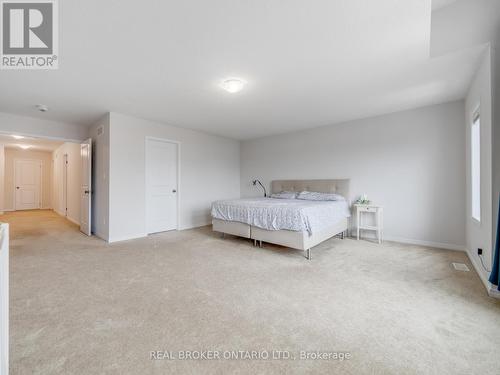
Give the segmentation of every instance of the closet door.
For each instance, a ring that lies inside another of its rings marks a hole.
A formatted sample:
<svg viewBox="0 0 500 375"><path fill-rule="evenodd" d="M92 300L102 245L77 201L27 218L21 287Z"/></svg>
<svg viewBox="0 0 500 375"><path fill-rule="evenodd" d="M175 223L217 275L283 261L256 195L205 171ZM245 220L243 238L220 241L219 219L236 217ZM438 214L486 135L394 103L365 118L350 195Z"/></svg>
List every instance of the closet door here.
<svg viewBox="0 0 500 375"><path fill-rule="evenodd" d="M178 223L178 144L170 141L154 139L146 139L146 228L148 234L153 233L167 231L177 229Z"/></svg>

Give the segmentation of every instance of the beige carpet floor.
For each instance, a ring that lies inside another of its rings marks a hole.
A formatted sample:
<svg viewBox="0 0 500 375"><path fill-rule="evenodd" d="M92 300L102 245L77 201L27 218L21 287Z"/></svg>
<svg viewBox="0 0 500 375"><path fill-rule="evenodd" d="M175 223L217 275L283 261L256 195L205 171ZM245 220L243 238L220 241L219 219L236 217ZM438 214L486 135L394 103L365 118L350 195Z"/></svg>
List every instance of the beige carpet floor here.
<svg viewBox="0 0 500 375"><path fill-rule="evenodd" d="M381 245L363 241L332 239L313 249L313 260L309 262L298 252L269 245L262 249L254 248L248 240L231 237L222 239L208 228L161 234L142 239L108 245L99 239L82 236L76 227L50 211L7 213L0 220L11 223L11 374L303 374L500 374L500 303L488 296L464 253L389 243ZM173 356L188 351L215 350L223 357L229 351L259 351L261 356L272 355L272 350L288 351L291 360L150 360L150 351L170 351ZM349 360L301 360L300 351L349 352ZM452 269L451 261L465 262L472 272L459 272Z"/></svg>

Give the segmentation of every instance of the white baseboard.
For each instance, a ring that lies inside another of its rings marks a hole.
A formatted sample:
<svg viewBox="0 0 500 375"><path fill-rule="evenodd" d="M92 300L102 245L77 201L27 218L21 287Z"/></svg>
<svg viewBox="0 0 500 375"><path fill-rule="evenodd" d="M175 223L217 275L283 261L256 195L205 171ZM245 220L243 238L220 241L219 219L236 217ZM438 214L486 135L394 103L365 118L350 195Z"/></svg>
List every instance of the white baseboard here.
<svg viewBox="0 0 500 375"><path fill-rule="evenodd" d="M92 233L92 234L100 239L104 241L109 242L109 240L108 240L107 236L102 233L98 232Z"/></svg>
<svg viewBox="0 0 500 375"><path fill-rule="evenodd" d="M0 212L14 212L17 210L9 208L11 209L4 209L0 210ZM52 210L52 207L43 207L41 208L39 209L41 210Z"/></svg>
<svg viewBox="0 0 500 375"><path fill-rule="evenodd" d="M467 251L466 252L466 253L470 261L479 277L484 285L489 296L495 298L500 299L500 292L494 285L490 283L481 266L475 257L471 256L471 252Z"/></svg>
<svg viewBox="0 0 500 375"><path fill-rule="evenodd" d="M495 298L500 299L500 292L495 286L490 283L488 279L485 275L481 266L478 262L475 257L471 256L471 253L467 250L465 246L461 246L452 244L441 243L426 241L408 239L393 237L383 238L389 242L390 241L423 246L465 252L480 279L484 286L489 296Z"/></svg>
<svg viewBox="0 0 500 375"><path fill-rule="evenodd" d="M142 238L147 237L147 234L145 233L138 233L138 234L122 236L114 237L110 237L108 240L109 243L113 243L118 242L125 241Z"/></svg>
<svg viewBox="0 0 500 375"><path fill-rule="evenodd" d="M63 213L56 209L53 209L54 212L61 216L65 218L69 221L79 226L80 225L80 221L73 218L69 216L67 216Z"/></svg>
<svg viewBox="0 0 500 375"><path fill-rule="evenodd" d="M80 221L73 218L69 216L66 216L66 219L75 224L79 226L80 225Z"/></svg>
<svg viewBox="0 0 500 375"><path fill-rule="evenodd" d="M500 291L496 288L493 285L488 292L489 296L493 298L500 299Z"/></svg>
<svg viewBox="0 0 500 375"><path fill-rule="evenodd" d="M436 248L457 251L461 251L466 253L470 261L484 286L489 296L495 298L500 299L500 291L493 285L489 282L476 258L472 257L470 252L466 248L465 246L443 243L427 241L409 239L394 237L385 237L384 240L395 242L403 243Z"/></svg>
<svg viewBox="0 0 500 375"><path fill-rule="evenodd" d="M130 235L114 237L110 237L107 241L110 243L125 241L136 239L143 238L148 236L148 234L143 232L144 233L138 233L134 235ZM181 231L186 230L193 229L206 226L211 225L211 222L204 222L202 223L192 224L188 226L179 227L177 230ZM102 239L104 238L102 237L98 236Z"/></svg>
<svg viewBox="0 0 500 375"><path fill-rule="evenodd" d="M179 227L178 231L179 230L186 230L198 228L207 226L211 225L211 222L204 222L202 223L192 224L187 226Z"/></svg>
<svg viewBox="0 0 500 375"><path fill-rule="evenodd" d="M115 237L110 237L107 241L108 243L112 243L131 240L136 239L143 238L148 236L148 234L143 232L144 233L139 233L132 235L121 236ZM204 222L202 223L192 224L188 226L179 227L177 230L181 231L186 230L193 229L210 225L212 224L209 222ZM103 237L99 236L101 239L105 239Z"/></svg>
<svg viewBox="0 0 500 375"><path fill-rule="evenodd" d="M459 245L444 243L428 241L402 238L398 237L384 237L383 240L402 243L436 248L457 251L461 251L465 253L466 249L464 245Z"/></svg>

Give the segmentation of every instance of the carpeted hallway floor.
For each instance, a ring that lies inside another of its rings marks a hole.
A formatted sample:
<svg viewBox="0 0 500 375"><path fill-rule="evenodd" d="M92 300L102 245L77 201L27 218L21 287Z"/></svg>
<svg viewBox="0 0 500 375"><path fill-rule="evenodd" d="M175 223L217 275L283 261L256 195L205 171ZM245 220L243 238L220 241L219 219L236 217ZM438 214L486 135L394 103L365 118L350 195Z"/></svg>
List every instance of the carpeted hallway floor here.
<svg viewBox="0 0 500 375"><path fill-rule="evenodd" d="M500 374L500 303L488 297L464 253L389 243L379 245L363 241L332 239L313 249L313 261L307 262L300 253L268 245L263 249L253 248L249 241L232 237L223 239L208 228L161 234L142 239L108 245L99 239L82 236L76 227L50 211L12 213L0 216L0 220L11 223L11 374L286 374L299 373L324 374ZM297 359L279 360L150 360L150 351L171 351L175 357L183 350L219 350L222 356L229 351L268 351L277 350L288 351ZM351 357L345 360L300 360L300 351L348 352ZM453 271L451 261L467 262L472 272Z"/></svg>

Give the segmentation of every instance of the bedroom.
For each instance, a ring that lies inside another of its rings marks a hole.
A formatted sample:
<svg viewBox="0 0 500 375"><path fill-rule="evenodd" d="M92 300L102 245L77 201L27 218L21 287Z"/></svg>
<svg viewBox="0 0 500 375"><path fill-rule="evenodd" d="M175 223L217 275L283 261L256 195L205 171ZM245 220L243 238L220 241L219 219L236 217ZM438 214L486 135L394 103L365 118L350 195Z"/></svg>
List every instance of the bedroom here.
<svg viewBox="0 0 500 375"><path fill-rule="evenodd" d="M82 143L91 138L91 203L80 210L92 219L90 237L59 215L41 218L38 211L0 214L2 224L0 268L0 373L84 374L105 373L293 373L412 374L499 373L500 362L495 351L500 343L500 308L498 286L497 235L500 183L500 38L500 4L497 0L322 1L312 2L148 1L145 8L129 1L115 2L43 0L53 8L29 8L37 15L52 9L52 40L33 26L25 30L59 57L53 69L4 66L0 73L0 132L7 137L17 136ZM9 28L1 27L6 41L24 9L18 1L2 1L2 12L10 11ZM0 212L9 208L0 188ZM4 48L1 56L26 56ZM6 184L5 170L0 167L1 189ZM13 37L11 44L23 44L25 39Z"/></svg>

